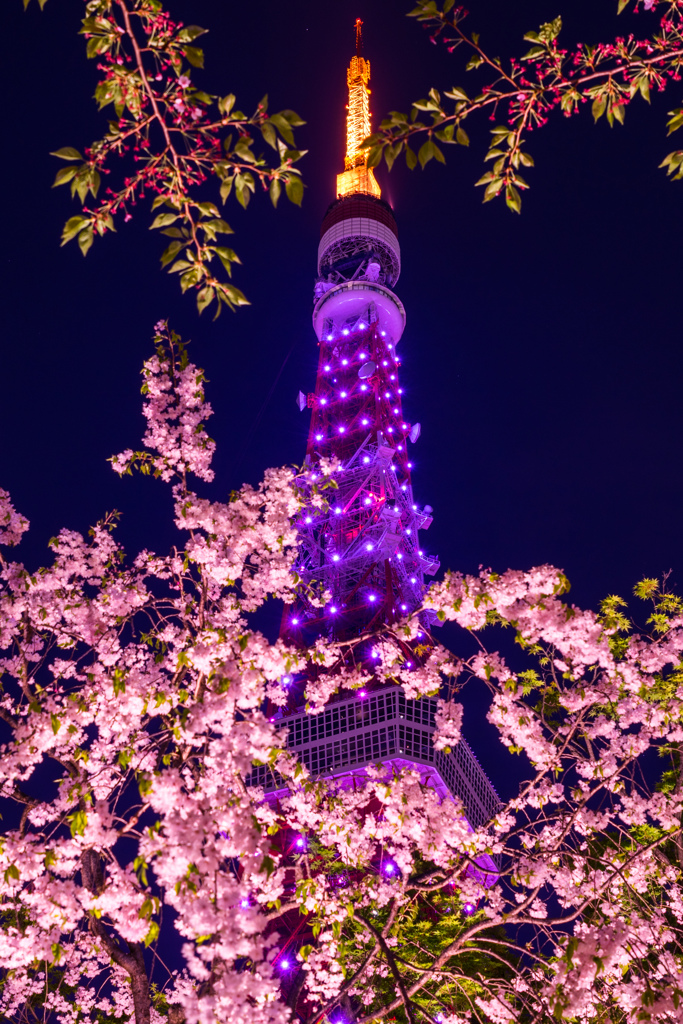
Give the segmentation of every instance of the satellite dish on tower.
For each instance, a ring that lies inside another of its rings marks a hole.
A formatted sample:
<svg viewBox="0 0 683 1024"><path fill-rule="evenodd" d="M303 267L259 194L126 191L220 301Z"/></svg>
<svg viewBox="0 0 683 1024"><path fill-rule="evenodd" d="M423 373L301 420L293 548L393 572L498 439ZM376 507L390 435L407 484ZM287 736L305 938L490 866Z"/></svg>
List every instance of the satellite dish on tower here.
<svg viewBox="0 0 683 1024"><path fill-rule="evenodd" d="M303 392L299 391L296 402L301 412L303 411L307 404L307 399Z"/></svg>
<svg viewBox="0 0 683 1024"><path fill-rule="evenodd" d="M359 368L358 375L359 379L366 379L372 376L376 369L376 364L372 361L368 361Z"/></svg>
<svg viewBox="0 0 683 1024"><path fill-rule="evenodd" d="M415 443L420 436L421 432L421 424L417 421L412 427L409 434L410 442Z"/></svg>

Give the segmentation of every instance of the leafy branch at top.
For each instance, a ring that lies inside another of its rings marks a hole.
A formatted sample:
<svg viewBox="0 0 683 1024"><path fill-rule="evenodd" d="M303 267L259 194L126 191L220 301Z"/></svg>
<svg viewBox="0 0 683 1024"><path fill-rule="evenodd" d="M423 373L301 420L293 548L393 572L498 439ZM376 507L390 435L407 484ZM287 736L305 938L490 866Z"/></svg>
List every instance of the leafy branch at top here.
<svg viewBox="0 0 683 1024"><path fill-rule="evenodd" d="M296 162L305 154L295 148L293 129L304 123L292 109L269 114L266 96L250 117L235 107L235 95L216 97L196 88L191 79L192 68L203 68L203 51L194 43L207 30L172 21L160 0L87 0L81 31L87 41L87 57L97 60L100 77L94 94L100 110L113 106L113 116L104 135L82 153L68 146L53 153L68 164L57 173L54 185L68 185L81 202L82 212L66 221L61 244L76 238L85 256L97 236L115 230L115 216L129 220L138 201L150 197L156 215L150 226L171 238L160 259L170 272L178 274L182 292L195 289L199 312L216 302L216 316L224 305L233 308L248 303L242 292L226 280L239 258L223 241L232 231L214 202L204 200L204 182L215 177L223 204L232 192L245 209L259 184L276 206L283 187L289 200L300 205L304 188ZM104 197L99 197L102 179L112 174L116 157L121 184L104 188ZM271 160L253 151L256 139L262 139L273 152Z"/></svg>
<svg viewBox="0 0 683 1024"><path fill-rule="evenodd" d="M568 117L576 113L582 104L590 103L595 122L604 115L611 126L623 122L628 104L638 95L649 102L652 88L663 90L671 80L679 81L683 67L683 0L643 0L644 11L664 11L655 32L640 40L632 35L592 46L580 44L572 51L559 48L558 37L563 23L559 17L523 37L532 44L523 56L505 61L488 55L482 47L478 33L467 34L461 26L468 12L447 0L440 7L435 0L421 0L409 14L425 25L433 42L442 41L451 53L462 47L467 55L466 68L487 78L472 98L460 85L442 94L432 87L427 98L414 102L409 115L394 110L365 142L369 166L376 166L384 158L389 169L402 152L410 169L434 159L445 162L441 144L470 144L464 122L482 112L497 123L491 130L492 138L484 160L493 165L476 183L485 187L484 202L503 195L510 210L521 213L521 192L529 187L520 170L535 164L525 145L529 132L546 124L551 114L558 110ZM661 164L674 179L683 178L683 151L670 153ZM669 134L683 125L683 108L670 112ZM619 0L619 14L631 0ZM410 145L414 138L422 141L418 150Z"/></svg>

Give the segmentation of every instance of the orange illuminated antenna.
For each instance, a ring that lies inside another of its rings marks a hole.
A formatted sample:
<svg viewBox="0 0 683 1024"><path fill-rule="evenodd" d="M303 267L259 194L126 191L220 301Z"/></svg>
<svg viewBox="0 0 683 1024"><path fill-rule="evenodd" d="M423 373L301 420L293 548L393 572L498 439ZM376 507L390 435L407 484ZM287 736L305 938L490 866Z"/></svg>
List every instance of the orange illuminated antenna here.
<svg viewBox="0 0 683 1024"><path fill-rule="evenodd" d="M370 78L370 63L361 56L362 40L362 21L359 17L355 22L356 48L356 55L352 58L347 71L347 82L349 92L346 133L347 140L344 173L337 175L337 196L342 197L365 192L380 198L381 192L372 169L368 169L367 162L368 151L361 148L363 142L371 133L371 121L369 105L370 90L368 86Z"/></svg>

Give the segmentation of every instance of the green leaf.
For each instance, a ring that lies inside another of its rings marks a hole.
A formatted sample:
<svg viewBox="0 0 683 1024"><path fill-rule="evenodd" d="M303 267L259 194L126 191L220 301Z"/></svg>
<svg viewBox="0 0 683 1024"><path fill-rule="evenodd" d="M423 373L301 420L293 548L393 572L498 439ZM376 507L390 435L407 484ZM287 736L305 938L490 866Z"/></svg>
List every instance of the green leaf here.
<svg viewBox="0 0 683 1024"><path fill-rule="evenodd" d="M460 87L454 86L451 90L446 92L445 95L449 98L460 101L467 101L468 97L466 91Z"/></svg>
<svg viewBox="0 0 683 1024"><path fill-rule="evenodd" d="M276 150L277 150L277 134L275 129L271 123L268 121L261 125L261 133L266 143Z"/></svg>
<svg viewBox="0 0 683 1024"><path fill-rule="evenodd" d="M52 186L53 188L66 183L72 179L76 175L78 168L74 166L63 168L58 171Z"/></svg>
<svg viewBox="0 0 683 1024"><path fill-rule="evenodd" d="M282 113L276 113L271 116L269 120L279 131L284 140L291 146L294 146L294 138L290 123L283 115Z"/></svg>
<svg viewBox="0 0 683 1024"><path fill-rule="evenodd" d="M605 97L597 97L592 104L592 113L596 123L604 113L607 105L607 101Z"/></svg>
<svg viewBox="0 0 683 1024"><path fill-rule="evenodd" d="M89 223L89 218L79 215L77 215L69 219L66 223L62 232L61 245L65 244L79 233L85 225Z"/></svg>
<svg viewBox="0 0 683 1024"><path fill-rule="evenodd" d="M10 864L4 873L4 878L6 883L9 883L11 879L19 880L20 874L18 869L15 864Z"/></svg>
<svg viewBox="0 0 683 1024"><path fill-rule="evenodd" d="M301 207L304 189L303 183L300 177L296 176L292 176L285 184L285 187L287 198L293 203Z"/></svg>
<svg viewBox="0 0 683 1024"><path fill-rule="evenodd" d="M162 267L164 267L171 263L177 254L183 247L183 243L180 241L172 241L162 255L160 259Z"/></svg>
<svg viewBox="0 0 683 1024"><path fill-rule="evenodd" d="M521 196L518 190L512 185L508 185L506 188L506 203L509 209L513 210L514 212L521 213Z"/></svg>
<svg viewBox="0 0 683 1024"><path fill-rule="evenodd" d="M274 178L271 181L269 188L269 193L271 201L274 207L276 207L281 194L281 183L279 179Z"/></svg>
<svg viewBox="0 0 683 1024"><path fill-rule="evenodd" d="M218 105L219 111L225 116L229 115L236 101L236 98L234 94L229 94L219 100Z"/></svg>
<svg viewBox="0 0 683 1024"><path fill-rule="evenodd" d="M382 147L378 145L379 146L373 146L369 151L367 159L367 166L369 170L377 166L381 162L382 156Z"/></svg>
<svg viewBox="0 0 683 1024"><path fill-rule="evenodd" d="M87 816L85 812L81 810L79 810L72 815L70 819L70 828L72 837L84 834L87 823Z"/></svg>
<svg viewBox="0 0 683 1024"><path fill-rule="evenodd" d="M187 61L194 67L203 68L204 66L204 53L202 49L190 46L186 46L181 49Z"/></svg>
<svg viewBox="0 0 683 1024"><path fill-rule="evenodd" d="M630 1L631 0L619 0L618 5L618 14L621 14L622 12L626 7Z"/></svg>
<svg viewBox="0 0 683 1024"><path fill-rule="evenodd" d="M456 137L457 143L458 143L464 146L469 146L469 138L466 132L462 127L457 127Z"/></svg>
<svg viewBox="0 0 683 1024"><path fill-rule="evenodd" d="M418 159L422 168L424 168L429 161L435 155L434 152L435 147L431 139L427 139L422 145L418 153Z"/></svg>
<svg viewBox="0 0 683 1024"><path fill-rule="evenodd" d="M207 308L215 298L215 293L213 288L209 286L206 286L199 291L197 295L197 304L198 312L201 314L205 308Z"/></svg>
<svg viewBox="0 0 683 1024"><path fill-rule="evenodd" d="M416 167L417 163L417 156L406 142L406 163L409 169L412 170Z"/></svg>
<svg viewBox="0 0 683 1024"><path fill-rule="evenodd" d="M157 228L165 227L170 225L177 221L180 215L172 213L160 213L154 220L150 226L150 230Z"/></svg>
<svg viewBox="0 0 683 1024"><path fill-rule="evenodd" d="M189 43L200 36L207 33L208 30L196 25L185 26L178 34L177 39L178 41L184 43Z"/></svg>
<svg viewBox="0 0 683 1024"><path fill-rule="evenodd" d="M51 724L53 732L55 735L58 733L61 726L61 722L58 716L53 713L51 715Z"/></svg>
<svg viewBox="0 0 683 1024"><path fill-rule="evenodd" d="M84 257L86 255L92 245L94 237L92 228L89 227L79 233L78 238L78 243Z"/></svg>
<svg viewBox="0 0 683 1024"><path fill-rule="evenodd" d="M51 151L50 154L64 160L83 160L83 157L79 151L72 147L64 147L56 151Z"/></svg>

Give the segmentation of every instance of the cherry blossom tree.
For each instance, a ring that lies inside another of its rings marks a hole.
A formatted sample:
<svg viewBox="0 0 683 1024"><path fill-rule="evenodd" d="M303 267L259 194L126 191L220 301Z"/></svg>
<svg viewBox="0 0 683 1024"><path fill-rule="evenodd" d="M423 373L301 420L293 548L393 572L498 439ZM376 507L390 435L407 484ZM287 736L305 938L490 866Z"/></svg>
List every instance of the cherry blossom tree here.
<svg viewBox="0 0 683 1024"><path fill-rule="evenodd" d="M141 470L171 485L178 543L167 555L145 550L128 557L115 540L116 515L105 516L86 537L63 529L52 542L52 562L34 573L4 554L0 561L0 793L4 823L0 844L0 1013L7 1022L176 1022L282 1024L288 1021L388 1021L499 1024L549 1021L680 1021L682 1011L683 605L662 583L642 581L637 595L653 603L650 622L637 632L617 597L594 614L566 603L567 580L553 567L469 577L450 572L427 592L424 606L478 640L478 654L463 659L425 636L417 614L371 637L377 657L367 658L368 637L339 643L322 637L307 650L270 640L255 627L254 615L268 599L290 601L304 584L295 572L297 518L325 507L336 468L269 470L259 488L244 487L225 502L210 501L191 489L190 477L211 481L214 443L208 435L203 378L178 337L160 322L155 353L144 365L145 447L111 459L118 474ZM310 713L315 715L340 693L398 683L408 699L437 698L435 745L446 750L460 740L462 686L470 679L491 695L488 716L504 748L523 760L523 782L490 822L471 829L457 799L441 799L416 771L375 764L346 781L315 778L289 750L273 710L288 701L282 677L295 672L303 679ZM29 526L0 491L0 543L13 548ZM497 631L510 630L518 644L508 661L495 652ZM277 801L254 783L259 767L280 779ZM299 938L282 957L283 935L294 919Z"/></svg>
<svg viewBox="0 0 683 1024"><path fill-rule="evenodd" d="M529 187L524 175L535 163L527 148L529 133L544 126L557 112L571 118L589 103L595 122L605 116L610 125L623 124L628 105L638 97L649 103L651 92L680 81L683 64L683 0L618 0L616 11L620 14L628 8L643 15L645 32L641 37L631 32L612 41L578 45L572 49L563 49L558 40L563 24L560 16L523 36L530 45L523 55L507 59L491 56L477 31L466 31L467 10L452 0L420 0L410 13L429 31L431 42L444 44L450 53L465 55L465 70L478 79L473 90L457 85L442 92L432 87L427 97L414 102L409 113L392 111L368 141L370 166L376 166L384 158L389 169L400 154L411 169L435 159L445 163L442 145L470 145L468 130L483 113L494 124L484 161L493 163L476 184L484 187L484 203L502 195L511 211L521 212L521 192ZM674 180L683 179L683 150L666 154L661 165ZM669 135L683 126L683 107L670 110L668 125Z"/></svg>

